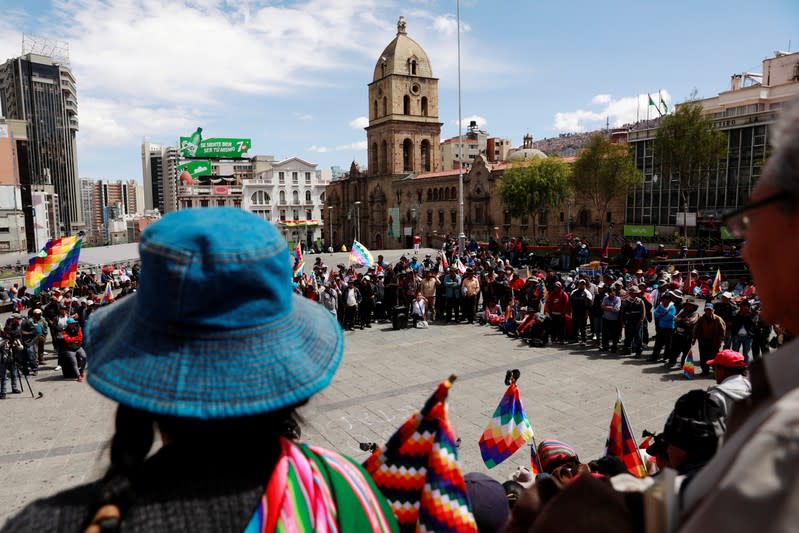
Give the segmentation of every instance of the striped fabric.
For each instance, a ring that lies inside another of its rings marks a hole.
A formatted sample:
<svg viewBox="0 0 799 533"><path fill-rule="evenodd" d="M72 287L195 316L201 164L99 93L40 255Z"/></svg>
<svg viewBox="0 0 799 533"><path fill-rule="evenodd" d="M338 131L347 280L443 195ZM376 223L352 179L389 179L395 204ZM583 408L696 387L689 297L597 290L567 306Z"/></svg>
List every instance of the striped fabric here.
<svg viewBox="0 0 799 533"><path fill-rule="evenodd" d="M507 459L533 437L533 430L524 410L517 384L512 382L507 389L488 424L479 440L479 446L482 458L487 468L492 468Z"/></svg>
<svg viewBox="0 0 799 533"><path fill-rule="evenodd" d="M256 511L245 528L245 533L312 533L334 533L350 531L388 532L397 530L396 523L388 505L368 478L358 466L339 454L318 448L294 444L283 438L281 442L282 453Z"/></svg>
<svg viewBox="0 0 799 533"><path fill-rule="evenodd" d="M403 532L453 532L476 533L477 529L471 510L464 479L457 457L454 432L449 422L446 405L446 398L454 378L442 382L420 411L411 416L397 431L382 448L377 449L364 463L364 467L389 501Z"/></svg>
<svg viewBox="0 0 799 533"><path fill-rule="evenodd" d="M537 455L542 469L549 474L552 469L550 466L565 459L578 457L576 451L567 444L556 440L544 440L539 443Z"/></svg>

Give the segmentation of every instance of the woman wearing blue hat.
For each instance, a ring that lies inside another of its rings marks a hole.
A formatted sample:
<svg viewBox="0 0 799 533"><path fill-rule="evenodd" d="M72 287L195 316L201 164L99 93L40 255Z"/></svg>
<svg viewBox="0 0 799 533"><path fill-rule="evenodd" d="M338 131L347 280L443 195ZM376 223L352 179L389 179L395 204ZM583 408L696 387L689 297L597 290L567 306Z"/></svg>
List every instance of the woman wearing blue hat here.
<svg viewBox="0 0 799 533"><path fill-rule="evenodd" d="M283 437L296 425L296 409L329 384L343 354L343 335L333 316L320 305L291 293L291 261L286 244L272 225L240 209L210 208L175 212L143 231L140 244L141 270L138 292L93 314L86 327L85 346L90 366L86 380L100 393L117 402L116 431L110 446L110 468L103 479L32 503L5 525L8 531L207 531L395 531L397 526L389 506L362 468L347 457ZM157 429L164 445L148 459Z"/></svg>

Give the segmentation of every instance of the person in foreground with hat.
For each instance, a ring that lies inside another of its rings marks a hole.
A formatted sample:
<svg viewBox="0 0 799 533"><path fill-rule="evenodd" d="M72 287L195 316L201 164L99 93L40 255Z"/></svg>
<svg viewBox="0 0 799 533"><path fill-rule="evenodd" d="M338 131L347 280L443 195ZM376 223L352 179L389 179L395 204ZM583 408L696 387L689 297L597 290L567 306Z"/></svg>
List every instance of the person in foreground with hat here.
<svg viewBox="0 0 799 533"><path fill-rule="evenodd" d="M100 393L117 402L116 431L110 447L110 467L102 480L31 503L5 525L7 531L142 531L396 531L397 524L387 503L364 470L350 459L327 450L289 440L282 435L299 406L330 383L343 354L343 335L331 312L291 292L291 260L285 243L274 226L239 208L203 208L172 212L142 232L140 247L142 268L138 292L94 313L87 325L86 348L90 363L88 383ZM148 459L157 429L164 444Z"/></svg>
<svg viewBox="0 0 799 533"><path fill-rule="evenodd" d="M735 402L743 401L751 395L752 386L748 378L748 372L745 359L741 353L729 349L718 352L707 364L713 366L716 385L708 389L709 393L721 402L724 408L724 419L728 417Z"/></svg>

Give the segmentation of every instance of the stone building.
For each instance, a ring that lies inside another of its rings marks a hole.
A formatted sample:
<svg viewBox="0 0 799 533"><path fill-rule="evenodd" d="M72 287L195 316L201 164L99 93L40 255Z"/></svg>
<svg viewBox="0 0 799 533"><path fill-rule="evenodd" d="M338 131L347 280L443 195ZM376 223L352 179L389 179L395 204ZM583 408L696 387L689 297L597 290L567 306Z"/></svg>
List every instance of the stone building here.
<svg viewBox="0 0 799 533"><path fill-rule="evenodd" d="M413 234L421 235L425 246L439 247L446 235L458 235L459 169L441 169L440 142L441 123L438 116L438 80L434 78L431 63L422 47L407 35L405 21L401 16L396 37L381 54L375 66L373 79L368 88L369 124L366 129L368 144L368 169L363 170L354 161L349 173L329 184L324 212L325 244L338 248L343 244L349 248L355 238L371 249L410 248ZM570 230L597 243L601 218L608 222L623 223L624 197L607 213L592 213L591 208L573 200L546 213L538 213L538 220L512 218L501 203L496 187L513 162L490 161L484 155L478 155L464 167L464 230L468 238L486 241L491 237L526 237L530 242L559 243ZM546 155L525 145L514 152L523 158Z"/></svg>

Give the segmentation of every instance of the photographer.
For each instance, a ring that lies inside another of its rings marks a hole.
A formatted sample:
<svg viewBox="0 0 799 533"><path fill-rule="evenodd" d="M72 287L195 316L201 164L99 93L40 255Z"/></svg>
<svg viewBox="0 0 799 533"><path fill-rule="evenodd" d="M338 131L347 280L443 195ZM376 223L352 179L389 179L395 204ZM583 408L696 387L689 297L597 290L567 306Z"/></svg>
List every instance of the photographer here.
<svg viewBox="0 0 799 533"><path fill-rule="evenodd" d="M34 344L36 336L35 328L32 322L27 319L23 319L20 314L14 313L6 322L3 334L4 338L8 339L11 343L13 353L20 365L23 373L35 376L38 374L38 361L34 349Z"/></svg>

